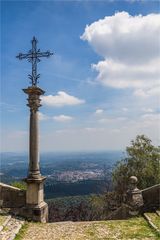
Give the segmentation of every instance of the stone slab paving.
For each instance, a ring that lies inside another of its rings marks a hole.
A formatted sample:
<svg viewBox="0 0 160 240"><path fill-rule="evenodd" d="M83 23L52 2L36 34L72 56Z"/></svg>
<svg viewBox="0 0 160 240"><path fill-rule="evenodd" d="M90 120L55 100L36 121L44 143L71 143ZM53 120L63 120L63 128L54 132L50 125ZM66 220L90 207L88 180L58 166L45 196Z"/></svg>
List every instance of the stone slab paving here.
<svg viewBox="0 0 160 240"><path fill-rule="evenodd" d="M24 221L20 218L8 216L8 217L0 232L0 240L12 240L14 239L16 235L19 231L24 223Z"/></svg>
<svg viewBox="0 0 160 240"><path fill-rule="evenodd" d="M71 222L49 223L45 224L35 223L29 223L25 233L22 238L22 240L108 240L112 240L116 239L123 240L131 240L129 239L136 240L155 240L159 239L157 235L150 228L146 222L143 218L137 218L135 219L119 221L121 220L114 221L80 222Z"/></svg>

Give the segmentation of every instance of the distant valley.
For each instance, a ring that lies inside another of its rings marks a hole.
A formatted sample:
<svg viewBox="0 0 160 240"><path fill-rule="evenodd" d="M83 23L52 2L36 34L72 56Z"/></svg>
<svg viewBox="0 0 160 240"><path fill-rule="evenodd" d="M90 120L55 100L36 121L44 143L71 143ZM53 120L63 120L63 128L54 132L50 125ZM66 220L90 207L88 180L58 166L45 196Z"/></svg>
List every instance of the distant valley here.
<svg viewBox="0 0 160 240"><path fill-rule="evenodd" d="M107 189L112 187L111 180L111 175L112 169L115 163L122 158L122 152L118 151L108 151L106 152L90 152L68 153L45 153L41 154L40 158L41 164L41 171L43 176L44 174L47 178L45 184L45 197L48 199L55 197L69 196L80 195L84 195L97 193L101 193ZM10 184L12 182L21 180L27 176L28 162L28 158L27 154L13 153L1 153L1 164L0 177L2 182Z"/></svg>

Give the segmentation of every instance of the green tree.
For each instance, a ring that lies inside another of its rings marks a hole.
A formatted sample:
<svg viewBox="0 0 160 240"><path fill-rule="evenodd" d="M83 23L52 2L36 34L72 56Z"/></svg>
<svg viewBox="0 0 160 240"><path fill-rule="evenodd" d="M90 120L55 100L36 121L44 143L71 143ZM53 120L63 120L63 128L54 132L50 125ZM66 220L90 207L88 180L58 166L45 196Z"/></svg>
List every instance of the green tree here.
<svg viewBox="0 0 160 240"><path fill-rule="evenodd" d="M115 186L115 190L120 194L123 194L127 189L128 185L129 177L133 175L137 177L138 179L138 187L141 189L157 184L160 182L160 147L156 147L152 145L152 141L147 137L144 135L138 135L135 140L136 141L131 140L131 146L127 147L126 150L126 157L120 161L116 164L112 174L113 180Z"/></svg>

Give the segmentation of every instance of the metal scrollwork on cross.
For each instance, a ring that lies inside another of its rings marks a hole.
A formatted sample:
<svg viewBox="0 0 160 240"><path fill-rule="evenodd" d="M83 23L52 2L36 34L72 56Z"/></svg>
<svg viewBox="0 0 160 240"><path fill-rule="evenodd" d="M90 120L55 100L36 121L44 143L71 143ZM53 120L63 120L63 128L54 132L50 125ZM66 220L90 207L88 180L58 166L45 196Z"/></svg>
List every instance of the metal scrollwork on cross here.
<svg viewBox="0 0 160 240"><path fill-rule="evenodd" d="M24 59L28 59L28 61L32 63L32 74L29 74L28 76L31 80L32 86L37 86L38 80L38 79L40 76L40 74L37 74L37 62L38 64L41 60L39 59L42 57L49 57L54 54L49 51L43 52L41 52L39 48L37 51L37 44L38 42L36 38L34 36L31 42L32 44L32 49L26 54L19 53L19 55L15 57L18 58L20 60Z"/></svg>

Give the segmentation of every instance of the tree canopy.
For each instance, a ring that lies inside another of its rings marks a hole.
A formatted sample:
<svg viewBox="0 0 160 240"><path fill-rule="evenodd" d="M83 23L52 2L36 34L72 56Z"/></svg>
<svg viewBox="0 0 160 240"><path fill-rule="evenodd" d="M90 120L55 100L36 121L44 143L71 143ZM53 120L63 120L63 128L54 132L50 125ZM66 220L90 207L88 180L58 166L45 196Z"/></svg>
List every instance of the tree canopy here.
<svg viewBox="0 0 160 240"><path fill-rule="evenodd" d="M115 186L115 190L123 194L127 189L128 185L129 177L133 175L137 177L138 179L138 187L141 189L160 183L160 147L155 147L152 143L152 142L147 136L143 135L138 135L135 140L131 140L131 146L127 147L126 148L126 157L120 161L116 164L112 174L113 180Z"/></svg>

